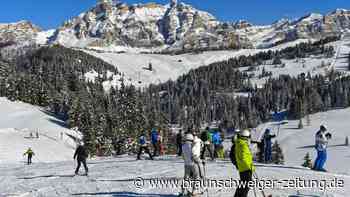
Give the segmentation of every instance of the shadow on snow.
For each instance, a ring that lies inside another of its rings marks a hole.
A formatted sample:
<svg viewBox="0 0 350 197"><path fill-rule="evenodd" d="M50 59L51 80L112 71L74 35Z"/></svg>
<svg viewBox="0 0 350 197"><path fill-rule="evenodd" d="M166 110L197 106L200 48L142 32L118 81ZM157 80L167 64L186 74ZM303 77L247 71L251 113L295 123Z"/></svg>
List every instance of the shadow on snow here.
<svg viewBox="0 0 350 197"><path fill-rule="evenodd" d="M81 193L71 194L74 196L93 196L106 195L110 195L113 197L176 197L179 195L171 194L160 194L144 193L126 192L99 192L95 193Z"/></svg>

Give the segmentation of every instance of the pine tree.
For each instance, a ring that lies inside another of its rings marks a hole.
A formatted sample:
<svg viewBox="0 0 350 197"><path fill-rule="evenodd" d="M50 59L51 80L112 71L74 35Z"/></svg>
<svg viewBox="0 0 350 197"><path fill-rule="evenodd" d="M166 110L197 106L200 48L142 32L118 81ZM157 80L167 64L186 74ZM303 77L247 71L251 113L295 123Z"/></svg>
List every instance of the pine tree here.
<svg viewBox="0 0 350 197"><path fill-rule="evenodd" d="M303 167L312 168L312 161L310 157L309 153L307 153L304 158L304 163L302 165Z"/></svg>
<svg viewBox="0 0 350 197"><path fill-rule="evenodd" d="M277 141L273 144L272 149L272 162L276 164L283 165L284 163L284 157L283 152L280 146Z"/></svg>

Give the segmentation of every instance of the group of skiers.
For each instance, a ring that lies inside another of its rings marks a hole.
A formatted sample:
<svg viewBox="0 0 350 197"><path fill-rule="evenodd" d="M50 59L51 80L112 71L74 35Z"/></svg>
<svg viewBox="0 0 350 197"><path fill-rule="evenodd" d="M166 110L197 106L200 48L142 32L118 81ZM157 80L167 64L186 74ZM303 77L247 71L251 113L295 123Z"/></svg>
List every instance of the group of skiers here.
<svg viewBox="0 0 350 197"><path fill-rule="evenodd" d="M207 150L212 161L216 158L224 158L224 148L222 142L223 142L223 138L221 132L219 132L219 129L213 129L213 132L210 132L210 130L208 126L204 131L202 131L198 137L199 137L203 144L203 146L200 153L200 158L203 159L205 158L205 154ZM182 130L180 130L176 137L177 151L177 155L180 156L182 155L182 145L183 141L182 139L183 133L182 135ZM199 132L196 133L199 134ZM214 148L214 153L213 151Z"/></svg>
<svg viewBox="0 0 350 197"><path fill-rule="evenodd" d="M164 154L164 149L163 142L162 131L157 131L156 129L152 129L150 137L151 138L151 142L153 149L153 153L152 155L148 145L146 134L143 132L139 138L139 146L140 144L139 150L137 155L137 159L140 160L141 158L142 153L145 152L148 154L152 161L155 156L159 156Z"/></svg>
<svg viewBox="0 0 350 197"><path fill-rule="evenodd" d="M211 131L208 127L203 131L195 130L190 128L183 134L181 129L176 136L177 150L177 154L184 157L184 179L200 180L205 178L205 153L207 150L212 161L221 154L223 138L217 128ZM241 131L237 129L232 139L232 145L229 156L232 162L239 172L240 181L248 182L252 180L255 169L253 162L253 155L250 148L251 138L251 134L250 130L246 129ZM331 133L326 133L328 128L324 125L321 125L319 130L315 136L315 148L317 152L317 157L314 164L313 169L319 171L325 171L324 166L327 159L327 148L328 142L332 137ZM148 154L151 160L155 157L163 153L161 132L153 129L150 136L151 142L154 150L152 155L148 145L146 134L143 132L139 139L140 148L137 157L138 161L144 151ZM271 162L272 158L272 140L276 135L271 134L271 129L266 129L260 142L256 142L260 150L259 157L263 157L265 162ZM84 144L79 142L73 158L77 160L77 165L75 173L77 175L82 164L85 170L84 176L88 174L88 169L86 161L88 154ZM203 193L202 188L197 188L182 188L182 196L195 196ZM247 197L249 190L249 186L241 187L236 189L235 197ZM23 154L28 156L27 162L29 166L32 162L32 157L35 155L31 147ZM212 144L214 147L214 154L212 151Z"/></svg>
<svg viewBox="0 0 350 197"><path fill-rule="evenodd" d="M182 143L182 150L184 161L184 179L198 180L205 179L206 173L204 153L206 149L211 153L211 149L207 147L210 137L204 137L204 134L194 130L188 129L184 136ZM253 157L252 153L249 148L250 134L250 130L244 130L238 132L233 139L233 146L230 153L233 157L231 159L234 164L239 172L241 182L242 181L248 181L252 180L252 176L255 169L253 162ZM193 188L182 188L180 196L195 196L200 195L204 192L202 188L197 187L197 185L193 185ZM241 187L236 189L235 197L246 197L249 191L249 186L245 187ZM214 131L212 137L215 138L219 131ZM222 140L220 139L213 139L214 146L219 144L214 140ZM210 130L208 128L203 132L207 132Z"/></svg>

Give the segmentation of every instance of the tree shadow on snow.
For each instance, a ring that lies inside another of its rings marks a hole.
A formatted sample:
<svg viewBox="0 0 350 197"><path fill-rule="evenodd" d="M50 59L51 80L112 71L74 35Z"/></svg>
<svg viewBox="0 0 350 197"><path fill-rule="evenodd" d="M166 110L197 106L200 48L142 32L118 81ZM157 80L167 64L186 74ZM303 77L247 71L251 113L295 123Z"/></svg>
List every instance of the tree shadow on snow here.
<svg viewBox="0 0 350 197"><path fill-rule="evenodd" d="M69 177L73 177L76 175L71 174L67 175L42 175L38 176L26 177L21 177L16 179L29 180L35 179L46 178L56 177L61 178Z"/></svg>
<svg viewBox="0 0 350 197"><path fill-rule="evenodd" d="M136 177L135 179L133 178L129 179L131 178L127 179L97 179L96 182L131 182L135 181ZM177 177L161 177L162 180L181 180L181 178ZM154 178L157 178L155 177L151 179L152 178L143 178L143 181L149 181L154 180Z"/></svg>
<svg viewBox="0 0 350 197"><path fill-rule="evenodd" d="M71 194L74 196L95 196L106 195L110 195L113 197L176 197L179 195L169 194L160 194L144 193L126 192L99 192L95 193L81 193Z"/></svg>
<svg viewBox="0 0 350 197"><path fill-rule="evenodd" d="M89 164L99 164L114 163L121 163L130 162L134 162L138 161L135 156L135 159L124 160L118 161L114 160L106 161L90 162L86 162Z"/></svg>
<svg viewBox="0 0 350 197"><path fill-rule="evenodd" d="M48 121L58 125L64 128L68 128L68 125L63 121L51 118L48 118Z"/></svg>

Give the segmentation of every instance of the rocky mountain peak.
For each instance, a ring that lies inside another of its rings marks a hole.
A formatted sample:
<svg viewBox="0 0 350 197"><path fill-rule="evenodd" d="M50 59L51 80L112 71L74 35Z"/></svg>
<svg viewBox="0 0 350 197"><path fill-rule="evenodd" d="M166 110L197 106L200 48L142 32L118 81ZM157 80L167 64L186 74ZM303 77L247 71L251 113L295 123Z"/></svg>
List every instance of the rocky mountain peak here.
<svg viewBox="0 0 350 197"><path fill-rule="evenodd" d="M115 0L99 0L96 6L91 9L68 21L56 31L56 36L52 39L54 43L58 43L66 46L85 47L101 47L118 46L143 48L155 50L165 50L173 51L182 50L189 51L193 49L225 49L255 47L268 47L277 44L302 38L307 39L311 38L318 39L324 37L338 35L344 28L350 28L350 11L339 9L325 16L314 13L304 16L297 20L292 21L284 19L270 25L262 26L255 26L248 22L243 20L233 23L224 23L217 20L214 16L207 12L199 10L185 3L180 3L176 0L170 0L168 5L164 5L153 3L128 5Z"/></svg>

